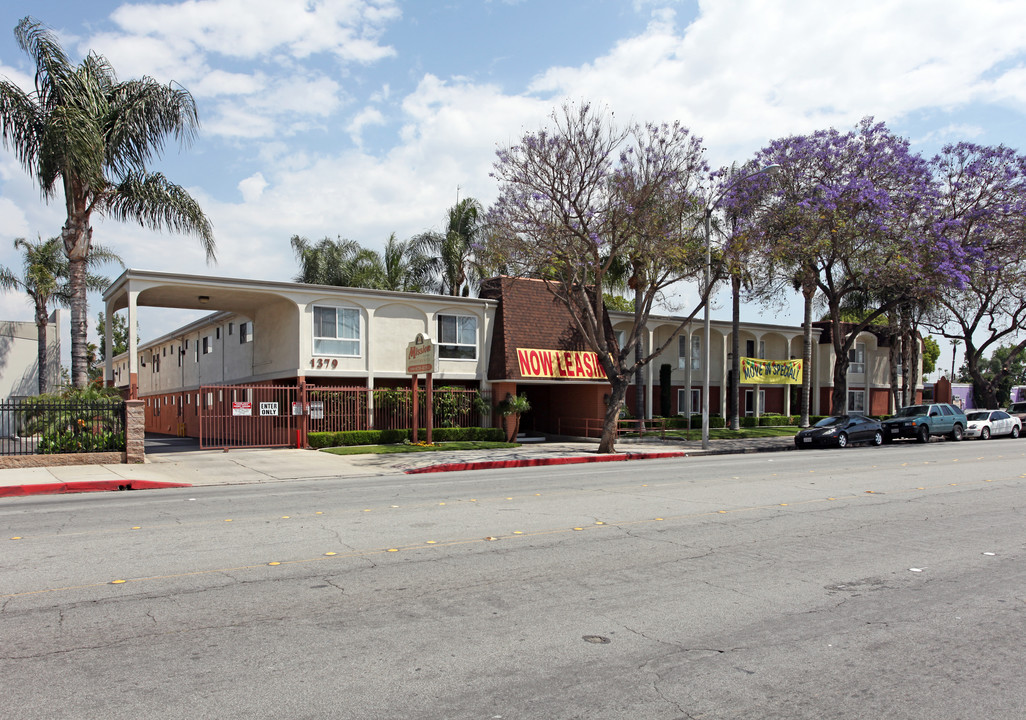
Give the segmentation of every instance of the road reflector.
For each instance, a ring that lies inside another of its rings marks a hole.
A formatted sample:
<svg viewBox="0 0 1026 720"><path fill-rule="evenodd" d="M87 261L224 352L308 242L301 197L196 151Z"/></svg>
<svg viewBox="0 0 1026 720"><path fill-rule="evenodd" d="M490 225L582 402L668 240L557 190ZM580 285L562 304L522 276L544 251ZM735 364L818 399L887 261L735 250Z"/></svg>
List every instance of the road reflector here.
<svg viewBox="0 0 1026 720"><path fill-rule="evenodd" d="M114 579L116 580L112 580L110 584L123 584L127 582L126 580L122 579Z"/></svg>
<svg viewBox="0 0 1026 720"><path fill-rule="evenodd" d="M326 557L327 556L333 556L337 554L336 552L329 552L331 551L324 553Z"/></svg>
<svg viewBox="0 0 1026 720"><path fill-rule="evenodd" d="M277 566L281 564L279 561L273 561L268 563L269 566Z"/></svg>

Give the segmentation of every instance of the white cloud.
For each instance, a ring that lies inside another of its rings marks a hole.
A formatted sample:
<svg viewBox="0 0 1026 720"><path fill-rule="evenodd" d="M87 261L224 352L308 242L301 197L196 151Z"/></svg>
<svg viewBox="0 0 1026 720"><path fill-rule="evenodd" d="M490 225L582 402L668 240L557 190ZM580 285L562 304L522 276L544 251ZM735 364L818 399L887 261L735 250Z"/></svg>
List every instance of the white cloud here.
<svg viewBox="0 0 1026 720"><path fill-rule="evenodd" d="M377 108L371 107L366 107L355 115L349 124L346 129L350 136L354 144L358 147L362 147L362 134L363 128L372 125L382 125L385 121L384 115Z"/></svg>
<svg viewBox="0 0 1026 720"><path fill-rule="evenodd" d="M304 0L190 0L173 4L124 4L111 17L126 33L161 37L185 38L203 52L247 59L255 59L272 51L284 49L294 58L304 58L313 53L328 52L345 61L374 62L395 53L393 49L378 43L383 27L400 17L400 12L392 0L319 0L315 2Z"/></svg>
<svg viewBox="0 0 1026 720"><path fill-rule="evenodd" d="M955 0L874 0L853 5L804 0L782 3L722 0L701 3L701 16L681 33L672 23L672 14L660 12L642 35L621 41L607 54L583 66L553 68L541 74L531 85L532 92L607 102L622 115L627 112L640 119L680 119L705 138L717 162L727 162L758 147L773 137L834 125L845 128L867 114L890 120L921 108L950 108L975 100L993 100L1022 95L1021 70L1010 70L983 84L980 78L1002 61L1022 56L1026 46L1018 29L1026 25L1026 4L995 1L968 4Z"/></svg>
<svg viewBox="0 0 1026 720"><path fill-rule="evenodd" d="M258 172L253 175L239 182L238 187L246 204L252 204L258 202L264 190L267 186L267 182L262 173Z"/></svg>

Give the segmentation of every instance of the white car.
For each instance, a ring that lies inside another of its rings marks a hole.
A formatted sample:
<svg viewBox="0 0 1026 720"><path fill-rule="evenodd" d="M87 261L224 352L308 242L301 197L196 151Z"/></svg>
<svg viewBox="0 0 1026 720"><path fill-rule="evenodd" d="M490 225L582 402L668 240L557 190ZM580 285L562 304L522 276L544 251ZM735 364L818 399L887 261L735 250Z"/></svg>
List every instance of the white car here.
<svg viewBox="0 0 1026 720"><path fill-rule="evenodd" d="M1018 438L1020 434L1022 425L1020 419L1002 410L974 410L967 413L967 425L964 432L965 438L979 438L983 440L1002 435L1009 435L1014 438Z"/></svg>

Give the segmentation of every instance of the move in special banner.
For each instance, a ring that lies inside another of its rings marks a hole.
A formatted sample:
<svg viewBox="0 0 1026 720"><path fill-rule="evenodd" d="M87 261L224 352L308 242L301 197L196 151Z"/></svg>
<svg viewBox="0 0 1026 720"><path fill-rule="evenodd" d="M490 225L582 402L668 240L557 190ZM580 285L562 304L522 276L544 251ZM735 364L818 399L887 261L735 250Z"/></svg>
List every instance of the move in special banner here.
<svg viewBox="0 0 1026 720"><path fill-rule="evenodd" d="M741 384L802 384L802 359L776 361L742 357L740 361Z"/></svg>
<svg viewBox="0 0 1026 720"><path fill-rule="evenodd" d="M521 377L600 379L605 379L606 375L599 363L596 353L592 352L516 348Z"/></svg>

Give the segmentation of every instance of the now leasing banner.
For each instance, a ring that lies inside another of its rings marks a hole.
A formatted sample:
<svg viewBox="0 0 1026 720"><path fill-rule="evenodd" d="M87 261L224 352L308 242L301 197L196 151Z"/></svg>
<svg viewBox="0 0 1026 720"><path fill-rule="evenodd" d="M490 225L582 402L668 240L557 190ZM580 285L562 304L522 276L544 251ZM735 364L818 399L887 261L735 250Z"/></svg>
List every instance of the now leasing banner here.
<svg viewBox="0 0 1026 720"><path fill-rule="evenodd" d="M592 352L551 350L547 349L529 349L517 348L517 354L521 376L528 377L595 379L605 379L606 375L598 361L596 353Z"/></svg>
<svg viewBox="0 0 1026 720"><path fill-rule="evenodd" d="M779 361L742 357L740 361L741 384L802 384L802 359Z"/></svg>

